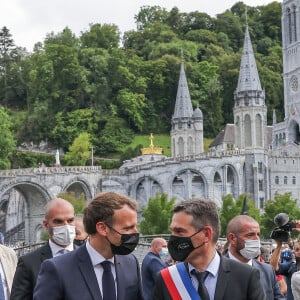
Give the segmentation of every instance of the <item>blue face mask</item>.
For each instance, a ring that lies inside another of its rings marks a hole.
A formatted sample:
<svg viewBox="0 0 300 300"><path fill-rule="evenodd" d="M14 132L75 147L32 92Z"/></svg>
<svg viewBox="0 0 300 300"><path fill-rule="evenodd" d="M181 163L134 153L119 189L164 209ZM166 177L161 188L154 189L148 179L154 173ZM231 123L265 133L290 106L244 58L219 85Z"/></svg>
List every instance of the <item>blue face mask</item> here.
<svg viewBox="0 0 300 300"><path fill-rule="evenodd" d="M164 247L160 250L159 254L161 258L166 258L164 257L168 256L168 249Z"/></svg>

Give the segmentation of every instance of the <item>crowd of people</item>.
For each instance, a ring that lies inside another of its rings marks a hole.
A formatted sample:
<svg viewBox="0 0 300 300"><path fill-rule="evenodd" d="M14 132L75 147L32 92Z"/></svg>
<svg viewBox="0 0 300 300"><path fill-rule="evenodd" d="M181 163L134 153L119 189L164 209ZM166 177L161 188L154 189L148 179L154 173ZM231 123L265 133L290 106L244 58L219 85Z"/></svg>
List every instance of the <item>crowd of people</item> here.
<svg viewBox="0 0 300 300"><path fill-rule="evenodd" d="M168 242L163 238L153 238L148 254L144 257L141 267L136 257L132 253L140 241L137 226L137 202L127 196L112 192L99 194L86 205L82 218L76 217L73 206L66 200L59 198L49 201L46 206L43 224L49 235L49 241L33 251L17 258L16 253L10 248L0 244L0 300L30 300L77 300L99 299L106 300L172 300L188 299L215 300L227 299L244 300L300 300L300 242L285 244L276 239L277 246L270 256L271 248L262 247L260 240L260 227L256 220L247 215L236 216L228 223L226 232L227 242L223 245L219 244L220 224L217 205L212 201L196 199L180 202L174 208L170 226L171 234ZM300 222L295 221L295 230L300 232Z"/></svg>

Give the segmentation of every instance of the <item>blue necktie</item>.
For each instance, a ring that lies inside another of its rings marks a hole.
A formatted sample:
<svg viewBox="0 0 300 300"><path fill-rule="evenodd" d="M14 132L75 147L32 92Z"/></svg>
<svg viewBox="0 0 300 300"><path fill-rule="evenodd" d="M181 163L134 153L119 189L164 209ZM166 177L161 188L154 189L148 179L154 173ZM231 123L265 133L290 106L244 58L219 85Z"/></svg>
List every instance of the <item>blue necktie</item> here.
<svg viewBox="0 0 300 300"><path fill-rule="evenodd" d="M102 286L103 300L116 300L115 282L114 281L113 275L111 271L111 262L106 260L101 263L102 266L104 271L103 270L102 281Z"/></svg>
<svg viewBox="0 0 300 300"><path fill-rule="evenodd" d="M57 252L59 253L57 254L62 255L71 251L67 250L68 249L62 249Z"/></svg>
<svg viewBox="0 0 300 300"><path fill-rule="evenodd" d="M4 289L2 278L1 273L0 271L0 300L5 300Z"/></svg>

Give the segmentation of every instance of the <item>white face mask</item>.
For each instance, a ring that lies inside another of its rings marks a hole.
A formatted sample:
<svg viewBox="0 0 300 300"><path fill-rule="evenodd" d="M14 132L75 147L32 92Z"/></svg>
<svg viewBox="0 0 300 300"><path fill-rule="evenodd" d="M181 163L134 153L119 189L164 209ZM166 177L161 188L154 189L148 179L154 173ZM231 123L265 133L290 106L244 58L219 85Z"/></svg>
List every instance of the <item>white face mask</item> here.
<svg viewBox="0 0 300 300"><path fill-rule="evenodd" d="M163 247L160 251L159 254L161 258L163 258L167 256L168 254L168 249Z"/></svg>
<svg viewBox="0 0 300 300"><path fill-rule="evenodd" d="M239 250L240 254L245 258L250 260L256 258L260 253L260 240L244 240L245 245L243 249Z"/></svg>
<svg viewBox="0 0 300 300"><path fill-rule="evenodd" d="M52 238L55 243L61 246L67 246L74 242L73 241L75 237L76 233L75 230L75 226L71 225L62 225L64 226L60 226L52 227L53 232L52 234Z"/></svg>

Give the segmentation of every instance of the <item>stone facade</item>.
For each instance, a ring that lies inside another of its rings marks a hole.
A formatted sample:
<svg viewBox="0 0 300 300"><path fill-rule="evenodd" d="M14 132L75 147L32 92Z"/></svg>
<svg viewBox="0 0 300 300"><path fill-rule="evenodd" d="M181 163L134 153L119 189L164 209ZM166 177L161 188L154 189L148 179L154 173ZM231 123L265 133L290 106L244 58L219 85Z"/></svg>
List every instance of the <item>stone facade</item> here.
<svg viewBox="0 0 300 300"><path fill-rule="evenodd" d="M0 209L7 213L5 218L0 215L0 225L9 232L15 228L24 233L24 238L27 243L37 241L40 235L44 204L54 196L63 191L84 192L87 200L91 198L99 191L114 191L128 195L137 200L140 208L146 205L150 197L154 197L158 193L167 193L169 198L176 197L177 201L196 197L213 199L220 207L222 196L232 194L235 199L241 194L250 194L255 202L257 208L263 209L266 200L273 199L276 192L282 193L291 192L294 199L300 199L300 191L298 187L300 180L300 133L299 129L300 117L300 90L299 86L300 74L300 0L284 0L282 6L284 104L285 110L285 120L277 124L275 111L272 126L267 126L267 108L265 104L265 93L261 86L248 28L246 28L239 77L234 95L233 124L226 124L224 128L212 143L208 152L203 151L203 114L199 108L193 109L183 62L181 63L178 86L171 131L172 157L170 158L150 150L143 153L148 153L124 162L119 170L104 170L94 167L52 168L25 170L9 170L0 172ZM23 196L13 196L12 188L16 190ZM152 144L152 150L156 148Z"/></svg>

